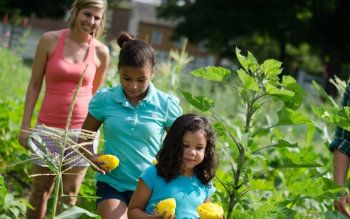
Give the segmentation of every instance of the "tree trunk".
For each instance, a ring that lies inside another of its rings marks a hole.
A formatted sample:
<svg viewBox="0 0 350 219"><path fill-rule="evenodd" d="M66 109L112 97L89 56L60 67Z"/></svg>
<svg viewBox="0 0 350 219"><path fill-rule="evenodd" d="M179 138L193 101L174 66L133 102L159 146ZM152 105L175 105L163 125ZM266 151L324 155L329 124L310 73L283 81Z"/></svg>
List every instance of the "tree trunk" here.
<svg viewBox="0 0 350 219"><path fill-rule="evenodd" d="M284 70L279 76L279 77L281 80L283 76L289 74L285 71L286 67L285 61L286 55L286 40L283 38L282 37L279 41L279 50L280 48L279 61L283 62L282 63L282 67Z"/></svg>
<svg viewBox="0 0 350 219"><path fill-rule="evenodd" d="M343 60L344 52L342 48L334 48L331 53L330 59L328 62L324 72L324 87L327 93L332 96L336 96L337 94L337 90L335 86L331 83L330 84L330 79L334 79L334 75L340 75L341 71L342 62Z"/></svg>

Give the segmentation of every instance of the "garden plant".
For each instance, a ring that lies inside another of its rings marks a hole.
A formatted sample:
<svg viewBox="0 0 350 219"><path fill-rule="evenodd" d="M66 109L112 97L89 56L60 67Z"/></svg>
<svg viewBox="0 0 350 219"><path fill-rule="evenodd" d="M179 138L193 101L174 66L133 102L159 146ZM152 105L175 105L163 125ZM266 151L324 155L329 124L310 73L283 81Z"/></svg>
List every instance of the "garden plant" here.
<svg viewBox="0 0 350 219"><path fill-rule="evenodd" d="M236 48L237 66L230 69L218 66L201 67L188 73L184 72L191 59L183 48L180 52L174 51L166 63L159 63L159 73L156 83L181 97L184 111L197 111L211 117L217 136L217 141L220 164L214 183L217 189L213 202L222 205L226 218L343 218L340 214L333 211L333 200L343 188L335 184L331 179L331 153L326 148L332 138L334 125L349 127L349 109L337 107L337 100L331 98L315 83L315 87L327 102L318 101L319 97L309 97L292 76L281 76L283 63L269 58L260 64L249 51L245 57L240 50ZM30 159L30 154L18 144L17 139L22 114L26 83L30 75L30 69L22 65L20 60L5 49L0 48L1 56L12 59L1 63L0 83L10 85L0 95L0 158L1 162L0 181L0 218L17 218L24 217L26 209L30 207L25 200L30 182L28 165L18 162ZM93 201L95 197L86 197L94 193L94 171L88 173L79 194L86 198L78 199L78 206L65 209L60 215L56 215L59 199L65 196L60 191L61 183L60 179L64 171L61 166L69 161L62 154L58 156L42 157L56 176L55 191L49 207L52 218L73 218L96 217L94 205L79 205L84 199ZM40 134L52 137L62 143L62 147L77 148L83 146L70 141L71 134L65 130L50 130ZM34 135L33 139L36 147L40 147L40 138ZM109 78L106 85L113 86L116 82ZM85 133L86 138L92 138L94 133ZM117 72L116 67L112 64L110 72Z"/></svg>
<svg viewBox="0 0 350 219"><path fill-rule="evenodd" d="M310 107L305 103L306 93L291 76L278 77L282 72L282 63L276 60L266 59L261 65L249 51L247 56L242 55L240 50L236 48L236 56L241 67L234 71L221 67L205 67L197 69L191 72L193 76L220 84L227 84L232 90L232 95L225 97L226 101L230 101L230 97L238 96L236 105L241 105L234 110L234 118L230 120L224 115L215 114L215 101L207 96L197 96L183 90L181 92L186 99L194 106L206 114L212 116L216 122L215 126L219 138L221 155L220 166L217 176L217 188L221 191L218 198L225 208L226 218L295 218L316 217L320 218L341 217L338 213L332 212L332 200L342 188L329 179L329 165L327 170L322 169L324 160L316 155L318 150L322 149L328 153L326 147L317 149L323 143L314 139L323 134L323 129L319 127L317 118L304 109ZM349 115L342 111L343 119L349 121ZM293 130L299 130L297 138L293 140ZM329 115L337 116L335 112L328 111Z"/></svg>

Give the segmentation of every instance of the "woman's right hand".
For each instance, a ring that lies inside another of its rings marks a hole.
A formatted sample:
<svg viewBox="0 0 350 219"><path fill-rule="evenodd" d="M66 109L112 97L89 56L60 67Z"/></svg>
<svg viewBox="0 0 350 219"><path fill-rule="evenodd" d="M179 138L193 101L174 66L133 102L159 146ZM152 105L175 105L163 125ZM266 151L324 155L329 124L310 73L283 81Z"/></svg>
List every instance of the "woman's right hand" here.
<svg viewBox="0 0 350 219"><path fill-rule="evenodd" d="M18 138L18 140L21 146L22 145L25 149L29 149L28 148L27 142L30 135L29 128L21 128Z"/></svg>
<svg viewBox="0 0 350 219"><path fill-rule="evenodd" d="M334 206L335 210L336 210L344 215L348 217L350 217L350 213L347 206L349 206L350 200L350 194L347 194L343 196L338 198L339 199L334 200Z"/></svg>

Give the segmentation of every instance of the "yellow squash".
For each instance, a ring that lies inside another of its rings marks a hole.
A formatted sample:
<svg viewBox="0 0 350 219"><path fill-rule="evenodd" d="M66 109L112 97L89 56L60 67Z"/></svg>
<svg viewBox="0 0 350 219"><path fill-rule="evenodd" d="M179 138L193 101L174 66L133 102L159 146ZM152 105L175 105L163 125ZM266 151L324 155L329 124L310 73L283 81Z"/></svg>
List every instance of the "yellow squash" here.
<svg viewBox="0 0 350 219"><path fill-rule="evenodd" d="M200 217L200 219L219 219L223 218L224 211L220 205L213 203L212 203L206 202L208 203L203 203L197 207L197 211Z"/></svg>
<svg viewBox="0 0 350 219"><path fill-rule="evenodd" d="M103 162L105 163L102 165L101 166L105 169L109 171L110 171L116 168L119 164L119 159L113 155L107 154L103 155L102 155L98 157L98 161Z"/></svg>
<svg viewBox="0 0 350 219"><path fill-rule="evenodd" d="M164 211L166 211L165 217L169 217L171 215L175 215L176 204L176 200L173 198L167 198L169 199L165 199L159 202L156 207L156 213L159 214L163 214Z"/></svg>

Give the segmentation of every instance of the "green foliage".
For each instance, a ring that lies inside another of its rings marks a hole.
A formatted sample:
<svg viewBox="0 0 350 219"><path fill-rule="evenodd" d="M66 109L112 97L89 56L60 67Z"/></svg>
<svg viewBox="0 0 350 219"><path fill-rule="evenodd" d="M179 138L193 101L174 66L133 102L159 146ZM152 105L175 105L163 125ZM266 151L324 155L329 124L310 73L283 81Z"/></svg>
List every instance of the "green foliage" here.
<svg viewBox="0 0 350 219"><path fill-rule="evenodd" d="M27 158L28 154L18 143L17 138L20 127L21 118L23 111L23 99L18 98L18 95L24 92L26 81L22 79L28 78L30 72L28 68L22 64L22 61L14 54L8 50L0 48L0 56L2 57L0 61L0 83L4 86L1 86L0 91L0 159L0 212L1 218L16 218L25 216L27 202L18 198L24 194L29 181L28 172L28 167L23 168L18 166L10 167L8 166L13 163Z"/></svg>
<svg viewBox="0 0 350 219"><path fill-rule="evenodd" d="M333 98L326 93L326 92L317 82L313 81L313 83L318 92L321 96L322 97L327 101L327 103L331 104L334 107L338 107L338 105Z"/></svg>
<svg viewBox="0 0 350 219"><path fill-rule="evenodd" d="M207 80L221 82L227 79L230 75L230 71L224 68L220 67L203 67L192 71L191 74L197 77L202 78Z"/></svg>
<svg viewBox="0 0 350 219"><path fill-rule="evenodd" d="M341 186L336 185L333 181L327 178L319 177L317 178L312 178L306 179L300 182L296 182L292 184L289 185L288 190L293 191L293 195L298 195L310 198L322 199L323 198L336 198L338 192L342 190Z"/></svg>
<svg viewBox="0 0 350 219"><path fill-rule="evenodd" d="M28 158L28 152L21 147L17 140L20 128L21 121L23 113L23 106L25 90L30 76L30 69L22 63L22 61L12 52L6 49L0 48L0 54L2 58L0 61L0 67L1 71L0 76L0 82L3 86L0 87L0 150L0 173L6 180L8 187L9 196L7 197L12 203L18 203L12 198L23 196L29 186L29 166L9 166L12 164L17 163ZM6 205L9 209L10 205ZM17 193L11 193L15 191Z"/></svg>
<svg viewBox="0 0 350 219"><path fill-rule="evenodd" d="M98 215L92 213L84 209L77 206L74 206L72 207L60 214L55 217L57 219L76 219L81 218L82 215L87 215L87 216L96 218Z"/></svg>
<svg viewBox="0 0 350 219"><path fill-rule="evenodd" d="M313 107L312 109L316 116L317 116L322 119L328 124L330 124L334 126L338 126L346 130L350 131L350 107L344 107L340 108L336 107Z"/></svg>
<svg viewBox="0 0 350 219"><path fill-rule="evenodd" d="M98 198L96 195L96 177L95 179L96 172L91 168L89 168L84 179L84 183L81 186L79 191L79 195L77 205L82 207L83 205L84 209L91 211L89 212L95 212L96 210L96 199Z"/></svg>
<svg viewBox="0 0 350 219"><path fill-rule="evenodd" d="M216 112L215 100L206 96L194 96L190 92L182 91L183 97L196 108L212 116L217 122L214 126L217 132L220 148L218 157L225 158L220 160L220 168L217 173L217 189L226 191L219 197L225 208L227 218L244 215L244 218L291 218L303 213L298 207L306 208L301 200L308 198L324 203L333 198L342 188L314 169L323 167L321 158L315 151L313 146L303 145L300 136L295 136L298 143L294 142L291 137L296 133L290 131L307 127L305 143L310 144L316 144L312 140L315 134L316 124L303 108L305 103L306 93L291 76L283 76L280 80L279 76L282 72L282 63L276 60L268 59L260 64L252 53L248 52L246 56L242 55L240 50L236 48L236 55L241 67L234 72L221 67L210 67L197 69L191 72L193 76L231 87L231 93L228 97L238 95L241 105L235 115L243 115L239 118L233 118L234 121L230 121ZM274 198L264 200L258 207L248 200L258 200L261 195L268 195ZM278 190L285 191L281 194ZM278 197L280 199L272 201Z"/></svg>
<svg viewBox="0 0 350 219"><path fill-rule="evenodd" d="M187 39L185 39L182 45L181 50L170 50L169 56L167 60L162 62L157 65L155 78L153 81L160 89L165 90L173 94L177 91L178 87L183 80L180 80L183 75L181 74L188 63L192 61L193 57L189 56L185 51L187 44Z"/></svg>
<svg viewBox="0 0 350 219"><path fill-rule="evenodd" d="M320 75L323 71L322 67L323 67L320 57L313 51L309 44L305 43L303 43L296 47L289 44L286 46L286 50L289 55L290 56L294 58L294 63L297 67L299 69L305 70L306 72Z"/></svg>
<svg viewBox="0 0 350 219"><path fill-rule="evenodd" d="M0 175L0 211L2 211L4 207L5 203L5 196L7 192L7 191L4 180L3 176Z"/></svg>
<svg viewBox="0 0 350 219"><path fill-rule="evenodd" d="M245 207L245 210L235 209L233 212L233 217L231 218L242 218L253 219L257 218L266 219L272 218L277 219L284 219L295 218L296 212L296 211L289 209L285 208L285 204L282 202L276 202L276 200L268 199L259 199L255 201L251 201L248 205L248 202Z"/></svg>
<svg viewBox="0 0 350 219"><path fill-rule="evenodd" d="M20 195L24 192L26 187L28 187L30 179L29 179L28 175L23 175L23 173L29 173L29 166L23 167L18 165L14 166L9 165L20 162L24 160L28 159L29 154L18 142L17 138L19 133L21 121L23 110L23 103L15 100L8 99L6 100L0 100L0 145L3 147L0 147L0 174L3 174L8 180L9 185L11 185L11 189L18 192Z"/></svg>
<svg viewBox="0 0 350 219"><path fill-rule="evenodd" d="M70 6L73 0L57 0L55 6L56 7L52 7L52 2L48 1L38 3L36 0L29 0L24 2L12 1L0 1L1 7L0 11L0 15L3 16L6 14L9 15L11 20L13 20L17 17L14 16L30 16L34 14L39 17L58 18L62 18L65 14L66 11Z"/></svg>
<svg viewBox="0 0 350 219"><path fill-rule="evenodd" d="M327 126L310 113L312 108L308 103L316 103L321 108L333 106L331 102L317 102L318 98L307 96L294 79L288 76L280 77L282 73L282 62L271 59L259 63L252 53L243 56L237 48L236 55L241 67L234 71L221 67L213 66L200 68L188 74L184 70L190 58L184 51L175 51L162 68L158 68L153 81L162 90L173 93L179 92L184 112L200 112L213 117L212 123L216 131L220 165L214 181L217 191L214 195L214 201L222 204L228 218L342 218L341 215L332 211L332 200L341 188L336 185L330 179L331 159L326 147L331 136ZM1 90L0 113L1 145L0 154L1 164L0 191L0 217L14 218L16 214L20 217L25 214L25 206L30 207L18 197L26 196L26 187L11 177L13 172L29 183L28 165L9 165L28 158L27 152L18 145L17 138L22 114L25 91L30 73L30 69L22 65L16 57L9 52L0 50L5 55L3 59L10 58L5 62L0 62L0 69L5 69L4 74L0 74L0 83L8 85L8 89ZM78 208L73 208L63 214L71 216L82 214L80 218L97 217L91 212L95 212L95 174L90 168L80 190L77 206L83 206L85 210ZM117 63L113 62L108 74L107 85L113 87L116 83ZM8 203L5 207L5 198Z"/></svg>
<svg viewBox="0 0 350 219"><path fill-rule="evenodd" d="M182 2L178 0L171 0L162 5L159 9L159 16L167 18L183 18L176 29L176 34L186 36L192 41L197 42L202 41L206 41L210 49L218 49L224 47L224 51L232 50L232 42L241 36L249 36L250 34L259 33L259 37L267 34L271 37L279 39L289 39L290 41L297 42L304 28L304 22L310 16L295 16L298 14L307 14L305 10L306 3L302 2L296 2L286 1L282 2L278 1L260 2L262 1L223 0L219 2L214 2L209 0L197 1L190 1ZM206 28L202 28L204 24Z"/></svg>
<svg viewBox="0 0 350 219"><path fill-rule="evenodd" d="M213 105L214 101L213 100L209 98L204 96L200 96L194 97L189 93L184 91L181 91L182 95L194 106L200 109L205 112L209 111L209 110Z"/></svg>
<svg viewBox="0 0 350 219"><path fill-rule="evenodd" d="M5 219L24 217L25 215L27 202L21 199L15 199L14 193L12 193L8 192L5 183L4 179L0 174L0 218Z"/></svg>
<svg viewBox="0 0 350 219"><path fill-rule="evenodd" d="M349 2L339 0L323 1L304 0L300 1L283 1L275 0L265 1L243 0L222 0L218 2L210 0L193 1L169 0L159 7L158 13L161 18L174 18L180 20L175 30L175 37L187 37L191 43L204 43L210 51L218 52L221 56L231 59L233 46L237 46L248 49L260 57L266 59L266 57L279 57L286 65L288 73L296 68L301 68L309 72L319 74L324 71L323 67L327 62L331 68L328 73L332 75L341 75L341 65L348 62L350 31L343 31L349 29L350 21L345 18L350 8Z"/></svg>
<svg viewBox="0 0 350 219"><path fill-rule="evenodd" d="M4 100L5 99L11 99L11 97L22 97L15 100L24 100L25 90L29 81L30 76L31 72L29 67L25 66L19 56L15 54L11 51L7 49L0 47L0 57L2 57L0 60L0 81L2 85L0 88L0 99Z"/></svg>
<svg viewBox="0 0 350 219"><path fill-rule="evenodd" d="M110 42L111 47L110 56L111 56L110 61L111 59L110 65L106 76L105 85L108 87L116 86L119 81L118 69L118 65L119 55L120 49L116 41L111 41L113 42Z"/></svg>

